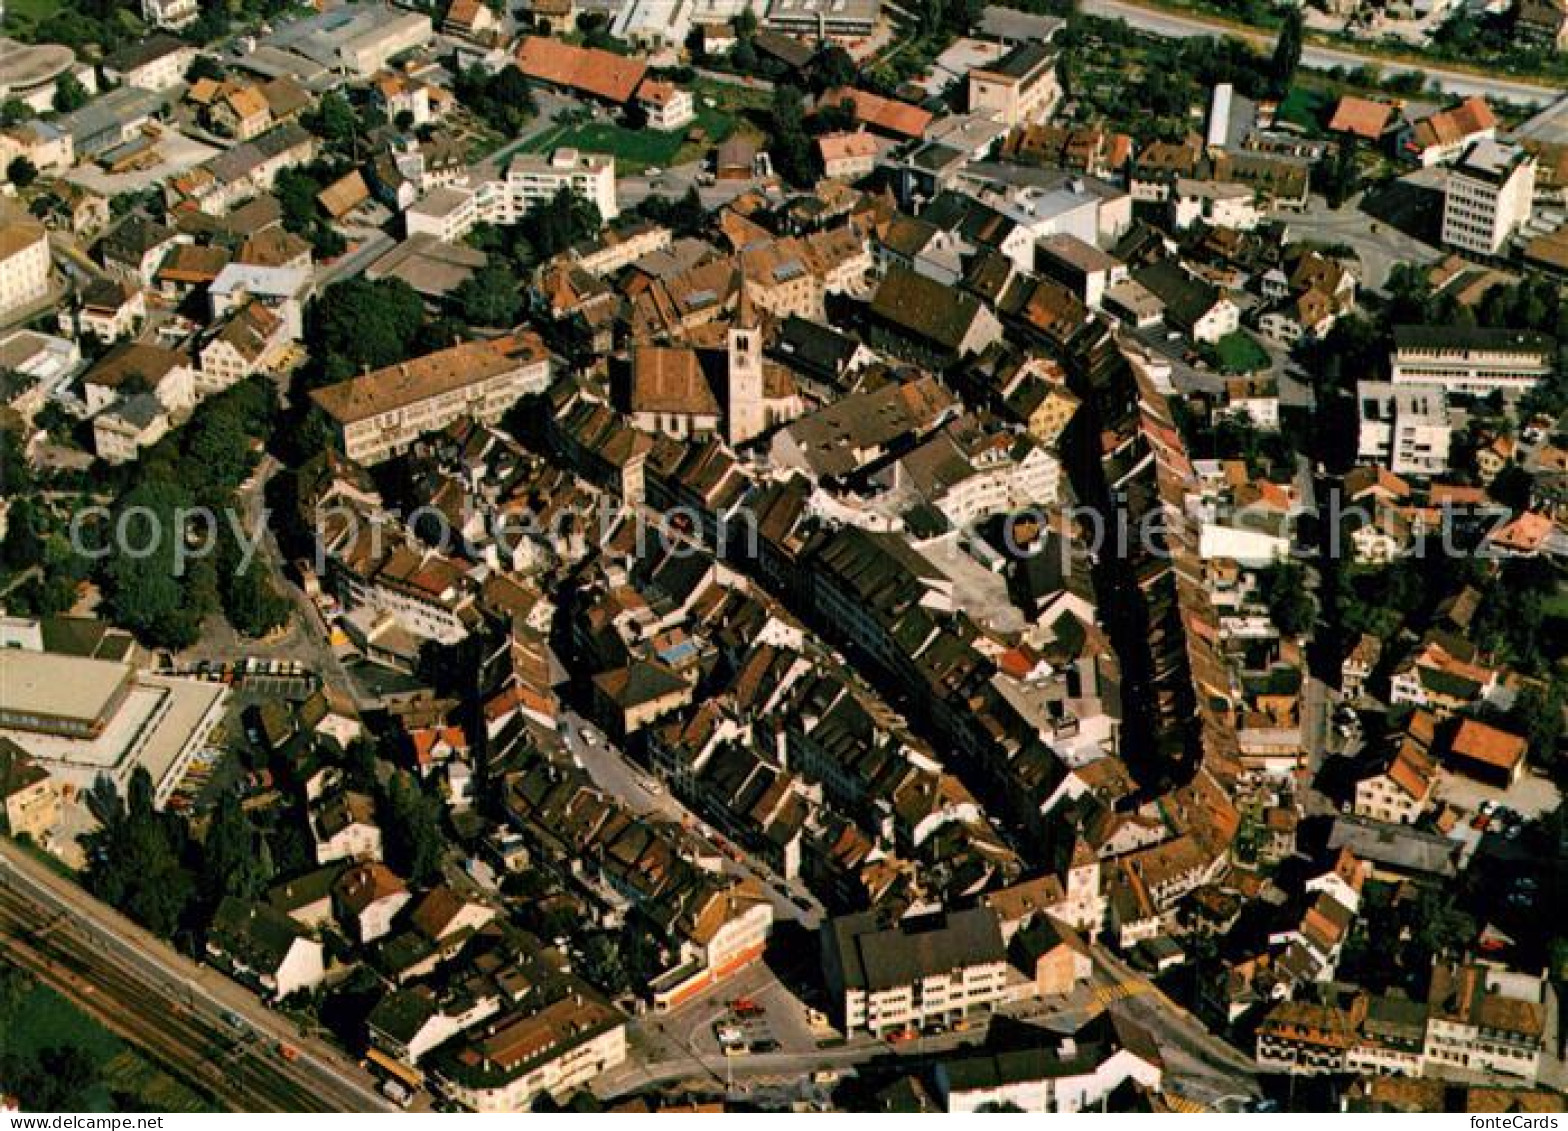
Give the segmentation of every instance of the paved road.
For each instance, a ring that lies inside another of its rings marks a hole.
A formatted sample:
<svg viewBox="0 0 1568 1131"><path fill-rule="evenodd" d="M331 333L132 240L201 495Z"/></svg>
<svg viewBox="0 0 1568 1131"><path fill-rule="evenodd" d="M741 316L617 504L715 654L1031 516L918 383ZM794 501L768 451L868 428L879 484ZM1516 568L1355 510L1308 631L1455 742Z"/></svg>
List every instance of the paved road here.
<svg viewBox="0 0 1568 1131"><path fill-rule="evenodd" d="M251 568L265 568L276 590L288 598L294 607L284 629L277 635L258 641L236 633L221 616L214 616L204 627L199 643L177 656L179 667L186 668L200 661L231 662L248 658L298 660L331 687L365 710L374 706L352 678L331 646L320 612L306 594L287 577L281 550L269 523ZM264 455L251 479L238 493L247 540L263 527L266 484L282 467L272 455Z"/></svg>
<svg viewBox="0 0 1568 1131"><path fill-rule="evenodd" d="M1356 206L1358 198L1339 209L1331 209L1321 197L1313 196L1306 211L1276 210L1270 217L1284 223L1287 229L1286 240L1292 242L1307 240L1328 244L1344 244L1355 252L1361 264L1361 278L1364 286L1381 291L1394 264L1400 262L1423 264L1436 262L1442 254L1438 248L1412 237L1387 223L1377 221Z"/></svg>
<svg viewBox="0 0 1568 1131"><path fill-rule="evenodd" d="M1094 947L1097 989L1113 991L1109 1007L1126 1015L1154 1035L1166 1064L1167 1089L1205 1106L1216 1108L1258 1095L1255 1062L1213 1034L1104 947ZM896 1045L863 1034L838 1047L742 1056L728 1060L698 1055L695 1049L679 1050L661 1033L652 1052L607 1073L594 1083L594 1091L604 1099L690 1078L742 1092L749 1082L827 1070L845 1070L890 1055L916 1060L984 1041L985 1024L961 1033L950 1032ZM701 1009L690 1015L681 1011L657 1019L669 1031L682 1024L701 1026L711 1023L712 1017L697 1017ZM1023 1016L1041 1010L1010 1008L1003 1012Z"/></svg>
<svg viewBox="0 0 1568 1131"><path fill-rule="evenodd" d="M329 264L319 269L316 276L315 289L320 292L333 283L359 274L392 248L396 241L384 232L377 232L363 239L357 246Z"/></svg>
<svg viewBox="0 0 1568 1131"><path fill-rule="evenodd" d="M1228 1098L1258 1095L1257 1066L1252 1059L1216 1035L1157 988L1121 999L1115 1007L1153 1034L1165 1059L1168 1083L1184 1096L1214 1108ZM1146 981L1140 974L1101 944L1091 948L1096 971L1103 982L1126 984Z"/></svg>
<svg viewBox="0 0 1568 1131"><path fill-rule="evenodd" d="M1413 65L1371 54L1307 43L1303 48L1302 64L1317 69L1373 65L1386 75L1419 72L1448 95L1456 97L1484 96L1494 100L1505 100L1523 104L1544 105L1557 99L1562 92L1552 86L1446 69L1437 63ZM1233 25L1189 13L1176 13L1122 0L1083 0L1082 10L1090 15L1122 19L1132 26L1167 37L1180 38L1230 36L1241 38L1271 51L1275 36L1263 31L1243 32Z"/></svg>
<svg viewBox="0 0 1568 1131"><path fill-rule="evenodd" d="M221 1096L249 1096L282 1110L395 1111L374 1089L372 1080L348 1058L318 1040L300 1035L288 1020L261 1005L256 998L212 970L201 967L9 843L0 843L0 889L4 890L13 953L33 951L55 956L39 974L67 992L74 984L99 1015L108 1014L118 1032L151 1051L154 1058ZM249 1044L236 1038L229 1057L214 1065L210 1045L217 1034L237 1032L225 1015L240 1017L256 1039ZM190 1034L206 1034L203 1045L171 1039L181 1027ZM276 1053L280 1044L295 1049L295 1059L289 1062ZM26 928L18 938L18 919ZM31 943L24 931L36 933Z"/></svg>
<svg viewBox="0 0 1568 1131"><path fill-rule="evenodd" d="M639 814L654 813L673 823L681 824L725 859L727 872L756 879L773 907L776 921L797 921L814 930L821 921L824 909L803 883L779 878L746 853L741 861L729 856L715 843L718 834L649 773L629 762L594 725L569 710L561 712L563 741L574 759L600 787ZM809 911L792 902L796 897L807 902ZM582 740L584 731L594 736L592 743Z"/></svg>

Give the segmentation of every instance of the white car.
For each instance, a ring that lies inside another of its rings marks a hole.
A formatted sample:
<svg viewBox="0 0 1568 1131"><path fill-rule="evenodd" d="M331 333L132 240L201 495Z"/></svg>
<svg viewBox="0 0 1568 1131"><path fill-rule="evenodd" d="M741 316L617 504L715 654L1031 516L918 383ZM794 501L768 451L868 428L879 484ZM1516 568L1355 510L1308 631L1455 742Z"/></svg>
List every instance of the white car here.
<svg viewBox="0 0 1568 1131"><path fill-rule="evenodd" d="M593 731L586 727L582 727L579 731L579 738L586 744L591 746L596 744L597 739Z"/></svg>

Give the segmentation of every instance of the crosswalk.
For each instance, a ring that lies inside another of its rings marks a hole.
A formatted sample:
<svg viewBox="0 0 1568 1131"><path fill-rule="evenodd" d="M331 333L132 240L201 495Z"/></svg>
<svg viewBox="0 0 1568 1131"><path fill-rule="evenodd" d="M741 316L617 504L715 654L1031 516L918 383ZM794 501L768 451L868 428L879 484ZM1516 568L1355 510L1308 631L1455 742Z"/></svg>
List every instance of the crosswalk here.
<svg viewBox="0 0 1568 1131"><path fill-rule="evenodd" d="M1165 1092L1164 1097L1167 1106L1174 1112L1186 1114L1201 1114L1210 1111L1208 1107L1194 1100L1189 1099L1173 1092Z"/></svg>
<svg viewBox="0 0 1568 1131"><path fill-rule="evenodd" d="M1151 992L1154 987L1146 979L1135 978L1104 985L1093 986L1093 996L1104 1007L1116 1002Z"/></svg>

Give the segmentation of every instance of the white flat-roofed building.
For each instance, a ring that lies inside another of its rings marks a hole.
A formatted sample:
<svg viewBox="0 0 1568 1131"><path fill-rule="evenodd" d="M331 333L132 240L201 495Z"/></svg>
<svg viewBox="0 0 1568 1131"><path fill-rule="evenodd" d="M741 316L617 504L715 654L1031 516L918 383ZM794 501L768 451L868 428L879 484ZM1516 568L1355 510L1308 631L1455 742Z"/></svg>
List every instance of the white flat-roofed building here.
<svg viewBox="0 0 1568 1131"><path fill-rule="evenodd" d="M1552 337L1536 332L1497 328L1482 328L1451 326L1395 326L1390 380L1396 385L1436 385L1451 394L1486 396L1495 391L1523 393L1552 373L1558 356L1558 343Z"/></svg>
<svg viewBox="0 0 1568 1131"><path fill-rule="evenodd" d="M872 35L880 18L881 0L772 0L763 23L770 30L796 35L813 42L824 38L854 40L864 39Z"/></svg>
<svg viewBox="0 0 1568 1131"><path fill-rule="evenodd" d="M0 369L21 376L30 382L25 390L8 401L10 407L28 420L42 406L49 395L61 389L81 365L82 357L78 346L70 340L22 328L0 337Z"/></svg>
<svg viewBox="0 0 1568 1131"><path fill-rule="evenodd" d="M1358 385L1359 419L1358 455L1360 459L1382 463L1397 475L1427 477L1438 475L1447 470L1452 432L1452 419L1442 387L1432 385L1396 385L1389 382L1365 381Z"/></svg>
<svg viewBox="0 0 1568 1131"><path fill-rule="evenodd" d="M562 148L547 157L525 154L512 159L503 178L462 182L436 188L409 207L404 214L406 234L411 237L424 232L449 243L460 240L481 223L504 225L517 224L531 209L550 202L563 188L593 203L606 223L618 215L614 157Z"/></svg>
<svg viewBox="0 0 1568 1131"><path fill-rule="evenodd" d="M124 792L132 772L139 766L148 770L154 784L154 806L161 808L181 780L190 762L221 720L229 691L223 684L144 674L125 663L14 649L0 650L0 685L5 691L0 713L0 735L11 740L54 777L79 789L89 788L102 776Z"/></svg>
<svg viewBox="0 0 1568 1131"><path fill-rule="evenodd" d="M1441 235L1442 243L1478 257L1493 257L1501 254L1514 233L1531 218L1537 167L1536 157L1522 147L1484 138L1470 145L1450 172L1445 189Z"/></svg>
<svg viewBox="0 0 1568 1131"><path fill-rule="evenodd" d="M208 286L208 297L213 321L219 321L254 302L266 307L283 323L279 334L286 340L297 340L303 333L303 308L313 291L313 273L309 267L278 267L230 262Z"/></svg>
<svg viewBox="0 0 1568 1131"><path fill-rule="evenodd" d="M379 3L342 4L294 22L284 23L265 39L263 46L301 58L330 71L366 79L385 68L392 58L430 43L435 33L429 16Z"/></svg>

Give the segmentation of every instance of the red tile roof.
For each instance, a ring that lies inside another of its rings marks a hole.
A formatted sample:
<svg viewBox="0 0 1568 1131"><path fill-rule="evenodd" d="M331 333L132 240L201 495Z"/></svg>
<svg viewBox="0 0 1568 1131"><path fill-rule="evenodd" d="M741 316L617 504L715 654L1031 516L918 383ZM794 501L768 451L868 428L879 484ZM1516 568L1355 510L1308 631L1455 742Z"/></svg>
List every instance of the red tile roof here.
<svg viewBox="0 0 1568 1131"><path fill-rule="evenodd" d="M1349 133L1369 141L1376 141L1381 137L1393 112L1393 107L1389 104L1346 95L1340 99L1329 125L1329 131L1339 133Z"/></svg>
<svg viewBox="0 0 1568 1131"><path fill-rule="evenodd" d="M818 106L837 106L847 100L851 103L856 121L887 133L909 138L921 138L932 119L931 113L917 106L885 98L875 94L846 86L826 92L819 101Z"/></svg>
<svg viewBox="0 0 1568 1131"><path fill-rule="evenodd" d="M520 44L517 55L519 69L528 77L557 86L573 88L614 103L625 103L632 97L645 76L647 65L642 59L624 57L601 49L579 47L544 37L526 37Z"/></svg>
<svg viewBox="0 0 1568 1131"><path fill-rule="evenodd" d="M1466 719L1453 740L1451 749L1453 753L1483 764L1511 771L1524 759L1528 744L1526 739L1472 719Z"/></svg>

